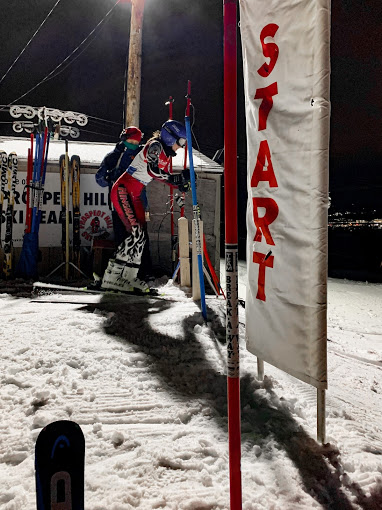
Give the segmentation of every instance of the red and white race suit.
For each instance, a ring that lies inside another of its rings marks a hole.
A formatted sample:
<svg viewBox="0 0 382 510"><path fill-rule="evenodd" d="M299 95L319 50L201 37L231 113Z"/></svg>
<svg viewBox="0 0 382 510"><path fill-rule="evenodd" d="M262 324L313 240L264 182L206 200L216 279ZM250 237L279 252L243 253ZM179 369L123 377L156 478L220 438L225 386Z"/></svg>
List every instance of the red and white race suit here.
<svg viewBox="0 0 382 510"><path fill-rule="evenodd" d="M164 182L170 185L168 181L169 177L168 166L171 157L175 156L175 152L170 148L163 145L159 139L153 139L147 142L143 150L139 152L125 172L114 184L111 191L111 199L116 211L127 229L127 231L131 231L131 227L137 224L144 227L145 221L145 207L146 203L145 190L146 185L154 179Z"/></svg>

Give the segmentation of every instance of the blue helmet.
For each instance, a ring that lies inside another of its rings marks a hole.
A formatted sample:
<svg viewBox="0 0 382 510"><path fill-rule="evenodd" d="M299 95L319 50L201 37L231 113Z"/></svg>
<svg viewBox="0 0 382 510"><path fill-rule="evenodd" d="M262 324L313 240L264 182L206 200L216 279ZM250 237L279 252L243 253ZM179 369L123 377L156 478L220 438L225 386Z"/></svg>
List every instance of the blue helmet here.
<svg viewBox="0 0 382 510"><path fill-rule="evenodd" d="M162 125L160 133L160 137L163 142L166 146L172 147L176 142L180 147L184 147L186 143L186 130L183 124L175 120L168 120Z"/></svg>

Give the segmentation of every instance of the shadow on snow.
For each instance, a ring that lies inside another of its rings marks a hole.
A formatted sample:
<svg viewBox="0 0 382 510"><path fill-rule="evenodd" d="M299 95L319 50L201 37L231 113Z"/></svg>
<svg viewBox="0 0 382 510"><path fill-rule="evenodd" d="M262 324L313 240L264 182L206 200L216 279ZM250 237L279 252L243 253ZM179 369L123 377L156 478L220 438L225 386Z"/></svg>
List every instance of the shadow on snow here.
<svg viewBox="0 0 382 510"><path fill-rule="evenodd" d="M210 309L209 313L211 342L221 358L221 372L217 371L209 362L204 349L195 336L195 326L203 323L199 312L182 320L183 338L174 338L154 331L147 320L150 315L164 311L170 307L172 303L162 300L149 301L145 299L131 307L126 303L107 303L87 306L86 309L93 312L95 308L115 313L105 323L105 332L135 346L137 350L146 354L150 361L150 369L161 381L168 391L187 400L194 399L208 404L213 410L213 418L222 430L227 434L227 381L225 373L225 329L216 313ZM267 377L263 383L258 382L252 374L241 375L242 448L248 451L255 445L262 447L262 454L271 458L273 447L268 444L274 443L284 450L298 470L306 492L327 510L349 510L360 507L365 510L376 510L382 507L382 484L378 485L368 497L359 485L351 481L342 468L339 450L329 445L320 445L308 435L293 417L286 404L280 400L272 388L272 381ZM265 393L255 391L260 389L265 389ZM348 498L351 493L353 502Z"/></svg>

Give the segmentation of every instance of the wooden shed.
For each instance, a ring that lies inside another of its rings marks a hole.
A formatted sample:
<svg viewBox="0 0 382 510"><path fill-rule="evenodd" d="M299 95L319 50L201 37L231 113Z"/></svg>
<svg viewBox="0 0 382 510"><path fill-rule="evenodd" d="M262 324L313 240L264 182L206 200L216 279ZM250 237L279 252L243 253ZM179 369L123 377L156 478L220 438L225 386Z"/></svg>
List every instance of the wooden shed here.
<svg viewBox="0 0 382 510"><path fill-rule="evenodd" d="M69 141L69 160L72 155L79 155L81 163L81 270L91 277L92 271L101 272L114 248L111 214L108 198L108 189L97 185L94 176L104 156L114 148L115 144ZM65 140L50 140L47 171L43 202L43 212L39 235L39 244L41 255L39 263L39 276L46 276L63 262L61 239L61 206L59 168L59 158L65 151ZM194 165L197 176L197 188L198 200L204 225L207 249L215 270L219 272L220 245L221 181L224 168L194 149ZM154 266L170 275L173 265L171 258L171 224L170 215L169 186L153 180L147 187L147 193L150 211L150 220L148 224L152 261ZM29 138L0 137L0 149L8 153L15 152L18 156L18 178L16 193L13 233L15 259L16 263L20 253L25 225L25 207L26 196L25 189L28 149L30 145ZM173 160L173 171L178 172L184 168L184 150L180 148ZM192 200L191 193L186 194L185 213L191 233L192 209ZM177 234L177 220L180 216L180 208L175 203L174 207L175 227L175 234ZM97 231L91 227L93 217L99 217L101 225ZM1 242L4 239L4 225L1 230ZM3 226L5 220L4 211L1 220Z"/></svg>

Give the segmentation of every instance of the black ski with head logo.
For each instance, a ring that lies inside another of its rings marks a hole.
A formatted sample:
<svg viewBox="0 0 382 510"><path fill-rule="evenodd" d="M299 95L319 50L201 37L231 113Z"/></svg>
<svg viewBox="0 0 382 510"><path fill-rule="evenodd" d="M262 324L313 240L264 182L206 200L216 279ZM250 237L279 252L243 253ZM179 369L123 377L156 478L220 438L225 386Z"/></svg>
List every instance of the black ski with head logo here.
<svg viewBox="0 0 382 510"><path fill-rule="evenodd" d="M36 480L37 510L84 510L84 472L85 440L80 426L74 422L65 420L49 423L40 433L37 439L35 450L35 466Z"/></svg>

